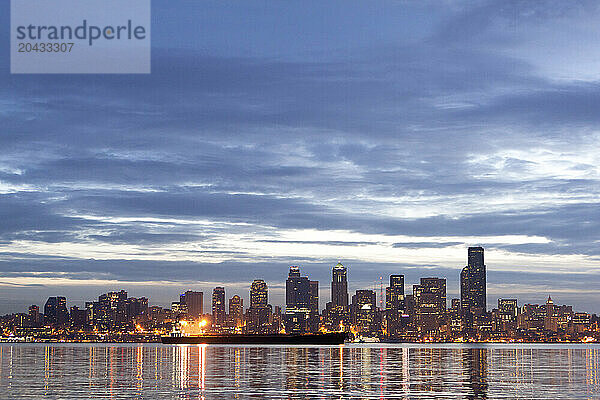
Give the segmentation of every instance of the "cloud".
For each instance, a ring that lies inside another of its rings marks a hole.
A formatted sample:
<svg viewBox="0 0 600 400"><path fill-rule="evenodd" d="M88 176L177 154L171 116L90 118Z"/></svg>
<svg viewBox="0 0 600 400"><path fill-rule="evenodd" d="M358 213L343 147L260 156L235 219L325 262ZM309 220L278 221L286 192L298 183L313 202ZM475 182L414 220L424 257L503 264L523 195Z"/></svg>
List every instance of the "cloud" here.
<svg viewBox="0 0 600 400"><path fill-rule="evenodd" d="M569 291L569 283L551 274L567 269L595 280L598 267L600 152L596 106L600 101L592 51L573 55L569 51L594 45L598 7L594 2L476 2L388 3L386 8L344 3L337 12L280 24L281 15L311 15L329 4L300 9L292 4L272 4L263 10L192 5L159 10L172 16L154 24L153 72L150 76L9 75L7 61L0 64L0 275L16 279L64 278L82 283L101 278L116 282L197 281L237 285L299 262L325 283L336 257L350 254L357 285L365 285L383 274L403 268L415 279L424 273L455 275L458 247L482 241L507 275L490 275L491 285L507 284L529 268L535 269L528 290L553 285ZM173 21L194 17L193 27L175 26ZM0 50L8 50L8 32L0 32ZM0 22L9 27L8 12L0 12ZM181 44L184 33L200 39ZM507 244L502 238L517 235L519 239ZM389 265L388 259L402 259L403 264ZM230 17L240 21L235 26L224 23ZM423 263L425 253L436 260ZM558 66L571 63L566 73Z"/></svg>

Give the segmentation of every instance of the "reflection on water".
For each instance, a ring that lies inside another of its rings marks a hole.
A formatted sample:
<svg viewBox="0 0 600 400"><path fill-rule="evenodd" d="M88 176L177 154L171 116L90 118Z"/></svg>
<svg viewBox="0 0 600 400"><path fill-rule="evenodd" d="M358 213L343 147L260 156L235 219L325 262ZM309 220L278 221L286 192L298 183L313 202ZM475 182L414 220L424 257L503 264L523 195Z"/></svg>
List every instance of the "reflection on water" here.
<svg viewBox="0 0 600 400"><path fill-rule="evenodd" d="M322 347L299 347L269 346L265 347L132 345L42 344L1 344L0 349L0 399L20 398L115 399L221 399L271 398L299 399L308 397L342 399L349 398L372 399L440 399L587 398L600 398L599 362L600 346L486 346L468 347L457 345L433 346L406 346L354 345Z"/></svg>

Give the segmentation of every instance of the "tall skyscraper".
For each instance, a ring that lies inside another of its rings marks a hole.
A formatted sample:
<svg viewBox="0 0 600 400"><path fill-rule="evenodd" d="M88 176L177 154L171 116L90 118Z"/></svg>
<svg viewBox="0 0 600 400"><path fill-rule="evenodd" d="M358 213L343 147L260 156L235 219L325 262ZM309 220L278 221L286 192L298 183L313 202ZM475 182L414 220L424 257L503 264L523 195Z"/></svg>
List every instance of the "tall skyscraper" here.
<svg viewBox="0 0 600 400"><path fill-rule="evenodd" d="M313 312L318 314L319 312L319 282L317 281L309 281L309 309Z"/></svg>
<svg viewBox="0 0 600 400"><path fill-rule="evenodd" d="M238 328L243 326L243 300L239 295L234 295L229 301L229 317L231 321L233 326Z"/></svg>
<svg viewBox="0 0 600 400"><path fill-rule="evenodd" d="M468 264L461 272L460 278L461 296L461 305L462 311L468 318L474 315L479 315L487 311L486 294L486 266L484 262L484 249L481 247L468 247Z"/></svg>
<svg viewBox="0 0 600 400"><path fill-rule="evenodd" d="M291 266L289 272L288 278L286 281L286 309L284 317L284 324L287 333L303 333L312 330L311 321L311 306L314 306L311 294L311 285L308 277L302 277L298 266ZM318 283L316 287L318 291Z"/></svg>
<svg viewBox="0 0 600 400"><path fill-rule="evenodd" d="M413 294L415 302L416 320L418 330L422 332L435 332L440 325L446 313L446 279L440 278L421 278L419 285L413 285Z"/></svg>
<svg viewBox="0 0 600 400"><path fill-rule="evenodd" d="M331 295L332 307L348 307L348 296L347 273L347 269L339 262L332 270L332 274Z"/></svg>
<svg viewBox="0 0 600 400"><path fill-rule="evenodd" d="M212 300L212 305L213 329L220 330L224 327L226 315L225 306L225 291L224 287L215 287L213 291Z"/></svg>
<svg viewBox="0 0 600 400"><path fill-rule="evenodd" d="M110 292L100 295L98 299L98 309L95 317L97 318L95 322L100 330L125 330L128 328L127 313L127 300L128 294L124 289L118 292Z"/></svg>
<svg viewBox="0 0 600 400"><path fill-rule="evenodd" d="M390 285L386 289L386 316L388 336L389 335L393 337L398 335L401 332L403 324L403 316L405 312L404 285L404 275L390 275Z"/></svg>
<svg viewBox="0 0 600 400"><path fill-rule="evenodd" d="M309 309L310 305L310 285L308 277L301 277L299 267L295 266L291 266L289 272L288 278L286 281L286 309L291 308L302 308Z"/></svg>
<svg viewBox="0 0 600 400"><path fill-rule="evenodd" d="M370 334L378 331L378 326L376 318L376 293L372 290L357 290L352 297L352 302L351 309L352 307L351 317L352 323L358 332Z"/></svg>
<svg viewBox="0 0 600 400"><path fill-rule="evenodd" d="M250 307L254 308L262 306L268 306L268 289L266 284L264 280L260 279L255 279L251 285L250 296Z"/></svg>
<svg viewBox="0 0 600 400"><path fill-rule="evenodd" d="M41 315L39 311L39 307L36 305L31 305L29 308L28 313L30 326L34 327L38 327L42 324Z"/></svg>
<svg viewBox="0 0 600 400"><path fill-rule="evenodd" d="M246 332L253 334L264 334L273 333L272 316L272 309L268 302L268 288L264 280L260 279L257 279L252 282L250 293L250 307L247 312Z"/></svg>
<svg viewBox="0 0 600 400"><path fill-rule="evenodd" d="M68 311L66 305L66 298L61 296L51 297L48 298L44 308L44 319L45 324L49 325L58 326L64 326L68 321L69 316Z"/></svg>
<svg viewBox="0 0 600 400"><path fill-rule="evenodd" d="M184 293L180 295L180 303L185 304L187 308L187 312L189 316L196 319L200 317L203 313L203 292L193 291L189 290Z"/></svg>
<svg viewBox="0 0 600 400"><path fill-rule="evenodd" d="M310 280L309 283L309 298L310 320L310 331L318 331L320 322L319 309L319 282Z"/></svg>

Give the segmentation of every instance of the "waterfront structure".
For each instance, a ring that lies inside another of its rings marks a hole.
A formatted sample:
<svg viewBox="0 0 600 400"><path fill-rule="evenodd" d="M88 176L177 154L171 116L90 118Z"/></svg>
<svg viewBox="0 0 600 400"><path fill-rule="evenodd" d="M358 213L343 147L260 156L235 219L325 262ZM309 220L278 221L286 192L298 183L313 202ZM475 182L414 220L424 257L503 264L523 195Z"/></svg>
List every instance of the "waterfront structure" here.
<svg viewBox="0 0 600 400"><path fill-rule="evenodd" d="M98 301L85 302L85 310L74 306L67 310L65 297L50 297L46 303L43 317L36 305L29 306L29 312L0 316L0 327L4 333L44 340L96 340L100 336L109 340L137 340L127 335L164 333L172 330L175 324L200 317L208 321L213 320L217 332L257 334L282 333L284 324L286 333L302 333L319 330L352 332L358 336L376 336L381 339L458 341L519 340L535 342L582 341L600 341L600 321L597 315L574 311L572 306L556 304L549 295L544 304L525 304L519 307L516 299L498 299L498 307L488 312L471 307L484 301L461 289L461 299L452 299L450 308L446 310L446 280L439 278L421 278L419 284L413 286L412 293L404 293L404 275L391 275L386 289L385 312L377 306L376 292L372 290L357 290L349 306L344 306L343 288L347 288L345 267L338 263L332 272L332 301L328 302L321 319L319 312L319 283L301 275L299 267L291 266L286 282L286 309L269 305L267 284L259 278L252 283L250 291L250 305L245 316L242 297L235 295L229 301L229 314L225 313L225 288L219 287L213 291L213 315L202 315L202 292L187 292L181 295L179 302L173 302L170 309L148 305L148 298L130 298L124 290L99 295ZM461 273L461 279L470 266L483 266L483 248L469 248L469 265ZM463 287L472 288L471 281L462 279L460 284L469 283ZM192 316L188 306L195 307L198 317ZM469 303L464 306L463 297Z"/></svg>
<svg viewBox="0 0 600 400"><path fill-rule="evenodd" d="M472 324L472 317L483 314L487 311L486 295L486 266L484 262L484 249L481 247L468 247L468 262L461 272L460 277L461 303L462 311L467 321L467 325Z"/></svg>
<svg viewBox="0 0 600 400"><path fill-rule="evenodd" d="M189 290L184 293L180 295L180 303L185 304L187 308L187 312L190 317L196 319L200 318L204 314L203 307L203 292L197 291L193 291Z"/></svg>
<svg viewBox="0 0 600 400"><path fill-rule="evenodd" d="M226 313L225 308L225 291L224 287L216 287L213 289L212 300L212 327L214 331L221 331L225 324Z"/></svg>

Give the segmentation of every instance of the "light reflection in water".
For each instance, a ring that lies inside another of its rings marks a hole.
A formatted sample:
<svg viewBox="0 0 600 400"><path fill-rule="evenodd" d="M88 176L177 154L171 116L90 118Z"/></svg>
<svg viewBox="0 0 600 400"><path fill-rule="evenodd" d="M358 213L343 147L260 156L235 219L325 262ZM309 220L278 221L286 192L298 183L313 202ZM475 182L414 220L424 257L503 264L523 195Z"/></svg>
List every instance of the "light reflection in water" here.
<svg viewBox="0 0 600 400"><path fill-rule="evenodd" d="M600 346L545 347L541 346L487 346L471 347L451 345L441 346L422 346L348 345L324 347L245 347L192 345L188 346L136 345L2 344L0 348L0 398L67 398L71 399L110 398L194 399L271 398L302 399L309 393L314 397L338 399L346 398L377 399L399 398L406 399L443 399L447 398L474 399L499 399L539 397L540 392L547 398L598 398L600 394L599 364Z"/></svg>

